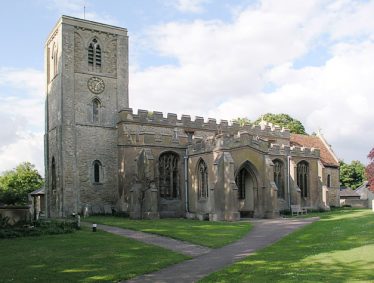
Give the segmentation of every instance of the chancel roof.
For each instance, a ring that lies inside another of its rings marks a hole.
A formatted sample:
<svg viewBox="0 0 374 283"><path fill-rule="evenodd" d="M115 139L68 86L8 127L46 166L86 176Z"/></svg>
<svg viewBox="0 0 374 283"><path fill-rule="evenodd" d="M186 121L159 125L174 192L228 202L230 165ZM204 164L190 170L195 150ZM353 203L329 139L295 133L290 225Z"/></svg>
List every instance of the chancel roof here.
<svg viewBox="0 0 374 283"><path fill-rule="evenodd" d="M305 135L297 134L291 134L290 139L290 145L292 146L296 146L314 148L318 148L320 151L320 157L321 161L324 166L333 167L339 167L339 163L338 160L330 147L322 137L318 135L314 136Z"/></svg>

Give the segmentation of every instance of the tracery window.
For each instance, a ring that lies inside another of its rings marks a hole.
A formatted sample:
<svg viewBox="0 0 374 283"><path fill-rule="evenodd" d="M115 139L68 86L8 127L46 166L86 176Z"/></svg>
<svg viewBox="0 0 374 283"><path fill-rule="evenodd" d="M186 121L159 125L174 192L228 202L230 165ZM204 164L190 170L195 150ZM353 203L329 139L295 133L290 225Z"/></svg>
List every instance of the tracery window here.
<svg viewBox="0 0 374 283"><path fill-rule="evenodd" d="M197 171L198 191L198 195L199 199L204 199L208 198L208 169L206 164L201 158L200 160L197 167Z"/></svg>
<svg viewBox="0 0 374 283"><path fill-rule="evenodd" d="M297 168L297 184L301 191L301 196L304 197L308 197L309 183L309 165L306 161L302 161L298 163Z"/></svg>
<svg viewBox="0 0 374 283"><path fill-rule="evenodd" d="M93 182L96 183L101 183L102 181L102 165L100 161L99 160L95 160L93 163Z"/></svg>
<svg viewBox="0 0 374 283"><path fill-rule="evenodd" d="M100 120L100 111L101 105L100 101L96 98L92 101L92 115L93 123L98 123Z"/></svg>
<svg viewBox="0 0 374 283"><path fill-rule="evenodd" d="M100 68L102 63L102 59L101 56L102 56L101 52L101 48L96 38L94 38L91 42L88 47L88 65L93 69L91 70L96 70L96 68Z"/></svg>
<svg viewBox="0 0 374 283"><path fill-rule="evenodd" d="M283 198L285 197L284 182L284 168L282 160L276 159L273 161L274 165L274 181L277 186L278 190L277 194L278 198Z"/></svg>
<svg viewBox="0 0 374 283"><path fill-rule="evenodd" d="M159 175L160 195L162 198L171 199L175 199L179 198L179 180L178 167L179 159L178 155L172 152L166 152L161 155L159 159Z"/></svg>

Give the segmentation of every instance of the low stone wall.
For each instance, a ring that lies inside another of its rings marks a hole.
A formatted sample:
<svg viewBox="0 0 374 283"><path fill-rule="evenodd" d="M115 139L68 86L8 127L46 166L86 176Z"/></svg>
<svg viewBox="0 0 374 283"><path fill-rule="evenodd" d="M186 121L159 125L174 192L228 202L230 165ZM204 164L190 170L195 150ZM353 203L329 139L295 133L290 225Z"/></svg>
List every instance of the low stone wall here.
<svg viewBox="0 0 374 283"><path fill-rule="evenodd" d="M0 215L3 217L9 217L9 224L13 225L20 221L30 221L31 219L31 217L30 208L26 206L27 207L0 207Z"/></svg>
<svg viewBox="0 0 374 283"><path fill-rule="evenodd" d="M341 198L340 203L341 206L348 205L355 208L368 208L368 200L354 199L342 199Z"/></svg>

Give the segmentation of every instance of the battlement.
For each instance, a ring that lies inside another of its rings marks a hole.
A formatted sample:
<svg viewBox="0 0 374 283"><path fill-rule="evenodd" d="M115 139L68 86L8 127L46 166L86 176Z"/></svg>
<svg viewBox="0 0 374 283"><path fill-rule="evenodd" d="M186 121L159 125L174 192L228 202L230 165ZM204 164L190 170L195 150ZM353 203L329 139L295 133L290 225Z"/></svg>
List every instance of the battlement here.
<svg viewBox="0 0 374 283"><path fill-rule="evenodd" d="M288 155L300 157L310 157L319 158L320 156L320 150L316 148L301 147L295 146L289 147L291 146L275 144L271 144L269 148L269 154L278 155Z"/></svg>
<svg viewBox="0 0 374 283"><path fill-rule="evenodd" d="M202 117L196 117L193 121L190 115L182 115L179 120L177 114L172 113L168 113L165 115L161 112L155 111L151 112L146 110L139 109L136 115L131 108L126 108L119 111L119 123L133 123L146 124L155 126L172 127L180 127L190 131L202 130L203 131L209 131L217 133L223 133L227 132L234 134L240 131L245 131L254 136L262 136L278 138L290 138L290 131L271 124L263 125L255 125L249 124L242 126L236 123L229 124L228 120L220 120L219 124L215 118L209 118L206 120Z"/></svg>
<svg viewBox="0 0 374 283"><path fill-rule="evenodd" d="M245 131L240 131L235 135L231 135L227 133L221 134L214 136L209 137L205 139L197 138L194 139L192 144L189 145L189 152L192 154L217 150L227 150L245 146L249 146L257 149L266 153L268 149L268 143L258 138L258 136L254 136L249 133Z"/></svg>

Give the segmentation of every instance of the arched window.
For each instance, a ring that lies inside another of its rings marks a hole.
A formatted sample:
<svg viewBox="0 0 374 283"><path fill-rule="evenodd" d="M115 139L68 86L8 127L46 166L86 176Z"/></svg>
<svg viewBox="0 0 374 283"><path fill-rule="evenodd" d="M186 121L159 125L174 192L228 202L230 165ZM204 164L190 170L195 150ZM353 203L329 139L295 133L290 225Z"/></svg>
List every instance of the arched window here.
<svg viewBox="0 0 374 283"><path fill-rule="evenodd" d="M102 59L101 48L96 38L94 38L91 42L88 47L88 62L89 68L90 66L92 70L96 70L96 68L100 68L102 64L101 59Z"/></svg>
<svg viewBox="0 0 374 283"><path fill-rule="evenodd" d="M93 123L99 123L100 121L100 111L101 105L100 101L96 98L92 101L92 117Z"/></svg>
<svg viewBox="0 0 374 283"><path fill-rule="evenodd" d="M306 197L308 196L309 182L309 166L307 162L306 161L302 161L298 163L297 168L297 184L301 191L301 195L302 197Z"/></svg>
<svg viewBox="0 0 374 283"><path fill-rule="evenodd" d="M204 199L208 197L208 169L206 164L201 158L199 162L198 161L197 171L198 191L198 198L200 199Z"/></svg>
<svg viewBox="0 0 374 283"><path fill-rule="evenodd" d="M278 190L277 194L278 198L283 198L285 197L284 182L284 168L282 160L276 159L274 161L273 159L274 169L274 181L277 186Z"/></svg>
<svg viewBox="0 0 374 283"><path fill-rule="evenodd" d="M102 165L100 161L99 160L95 160L93 163L93 182L96 183L102 183Z"/></svg>
<svg viewBox="0 0 374 283"><path fill-rule="evenodd" d="M55 159L56 158L52 157L51 172L51 185L52 191L55 191L56 189L56 168Z"/></svg>
<svg viewBox="0 0 374 283"><path fill-rule="evenodd" d="M178 167L179 159L178 155L172 152L166 152L161 155L159 159L159 175L160 197L168 199L175 199L179 198L179 180Z"/></svg>
<svg viewBox="0 0 374 283"><path fill-rule="evenodd" d="M331 176L329 173L327 176L327 187L331 187Z"/></svg>

